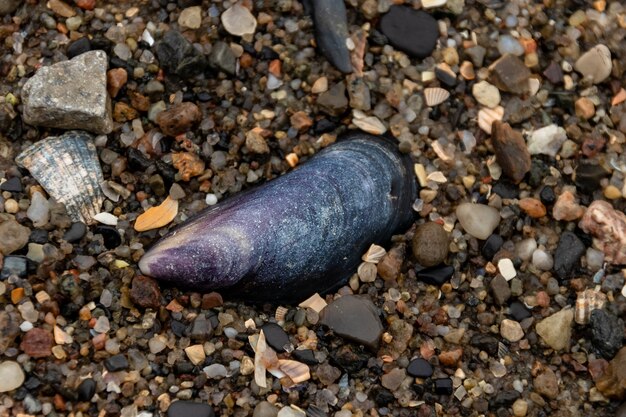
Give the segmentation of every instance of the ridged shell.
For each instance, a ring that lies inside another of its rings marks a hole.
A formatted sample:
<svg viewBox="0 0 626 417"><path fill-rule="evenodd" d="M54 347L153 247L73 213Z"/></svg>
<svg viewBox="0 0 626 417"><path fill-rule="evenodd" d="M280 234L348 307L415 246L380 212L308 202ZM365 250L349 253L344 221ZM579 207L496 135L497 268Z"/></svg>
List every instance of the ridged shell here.
<svg viewBox="0 0 626 417"><path fill-rule="evenodd" d="M492 109L488 108L482 108L478 113L478 124L481 129L487 133L491 135L492 127L492 123L495 121L501 121L504 115L504 109L502 106L498 106Z"/></svg>
<svg viewBox="0 0 626 417"><path fill-rule="evenodd" d="M450 96L449 91L439 87L433 87L429 88L424 88L424 95L427 106L432 107L436 106L446 101Z"/></svg>
<svg viewBox="0 0 626 417"><path fill-rule="evenodd" d="M596 309L602 309L606 302L607 298L605 294L599 291L592 289L588 289L579 293L578 294L575 306L575 321L579 324L587 324L590 318L591 312Z"/></svg>
<svg viewBox="0 0 626 417"><path fill-rule="evenodd" d="M200 290L221 288L230 290L232 296L248 301L277 302L299 301L317 292L327 292L342 285L355 271L361 260L361 256L373 242L388 242L394 233L404 232L413 221L412 205L417 195L417 188L409 158L399 153L397 145L390 140L361 133L356 133L326 148L291 172L250 191L238 194L213 206L170 233L148 251L138 264L144 274Z"/></svg>
<svg viewBox="0 0 626 417"><path fill-rule="evenodd" d="M58 137L49 137L33 144L16 157L16 162L22 167L28 169L31 174L55 200L64 204L68 214L74 222L80 221L87 224L94 223L93 217L99 213L104 199L104 195L100 187L103 177L95 146L91 135L81 131L70 131Z"/></svg>
<svg viewBox="0 0 626 417"><path fill-rule="evenodd" d="M377 263L386 255L386 250L382 247L373 243L369 248L367 252L362 256L362 260L365 262Z"/></svg>

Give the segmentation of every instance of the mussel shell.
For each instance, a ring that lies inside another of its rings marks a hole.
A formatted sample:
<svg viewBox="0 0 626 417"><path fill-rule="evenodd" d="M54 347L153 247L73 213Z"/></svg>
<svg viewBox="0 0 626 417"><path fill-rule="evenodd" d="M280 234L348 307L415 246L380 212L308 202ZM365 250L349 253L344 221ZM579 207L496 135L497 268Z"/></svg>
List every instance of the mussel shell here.
<svg viewBox="0 0 626 417"><path fill-rule="evenodd" d="M385 243L396 233L405 231L413 221L412 204L418 192L409 157L400 155L395 144L390 140L357 132L326 148L293 171L250 191L238 194L206 210L168 234L145 254L138 265L144 274L199 290L229 288L231 296L248 301L268 301L279 302L300 301L317 292L321 293L340 286L356 270L362 255L372 243Z"/></svg>
<svg viewBox="0 0 626 417"><path fill-rule="evenodd" d="M65 205L68 214L73 222L82 222L88 224L94 223L93 217L99 213L104 199L104 195L100 187L103 177L95 145L90 134L80 131L71 131L57 137L48 137L33 144L16 157L17 165L27 169L30 173L44 188L51 197Z"/></svg>
<svg viewBox="0 0 626 417"><path fill-rule="evenodd" d="M343 73L351 73L353 69L349 51L345 42L349 36L347 26L347 13L344 2L339 0L312 0L313 18L315 26L316 40L320 50L330 63Z"/></svg>

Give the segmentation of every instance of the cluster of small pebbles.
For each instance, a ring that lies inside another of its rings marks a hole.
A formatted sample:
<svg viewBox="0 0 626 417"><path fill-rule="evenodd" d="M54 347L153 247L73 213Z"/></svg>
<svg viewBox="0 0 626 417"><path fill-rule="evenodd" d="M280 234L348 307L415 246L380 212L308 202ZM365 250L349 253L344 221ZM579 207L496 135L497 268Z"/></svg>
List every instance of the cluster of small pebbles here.
<svg viewBox="0 0 626 417"><path fill-rule="evenodd" d="M240 417L487 416L626 416L626 349L624 341L626 238L626 6L622 1L346 0L346 23L339 12L320 23L323 1L200 1L2 0L0 14L0 416ZM201 293L163 285L138 273L137 263L147 248L172 227L233 194L289 171L351 129L396 137L400 152L411 155L420 189L414 227L389 242L376 242L346 285L333 294L316 295L299 305L252 305L211 292ZM59 161L69 161L63 145L79 135L96 156L55 166L33 145L57 137ZM64 185L57 187L48 180L56 172ZM340 34L347 30L348 38L327 49Z"/></svg>

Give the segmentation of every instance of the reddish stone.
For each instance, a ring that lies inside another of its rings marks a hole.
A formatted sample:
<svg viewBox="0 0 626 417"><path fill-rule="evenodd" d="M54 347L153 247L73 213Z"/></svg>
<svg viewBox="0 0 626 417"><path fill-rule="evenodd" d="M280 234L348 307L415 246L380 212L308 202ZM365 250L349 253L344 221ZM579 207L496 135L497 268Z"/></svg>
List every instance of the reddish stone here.
<svg viewBox="0 0 626 417"><path fill-rule="evenodd" d="M461 358L463 354L463 349L459 347L459 348L449 351L445 351L439 354L438 358L441 364L445 366L454 367L456 366L458 362Z"/></svg>
<svg viewBox="0 0 626 417"><path fill-rule="evenodd" d="M201 175L204 171L205 167L204 161L200 159L200 157L194 153L186 152L172 154L172 163L179 171L180 176L183 181L189 181L193 177Z"/></svg>
<svg viewBox="0 0 626 417"><path fill-rule="evenodd" d="M531 217L534 218L540 218L546 215L547 211L546 208L540 200L533 198L524 198L519 201L519 207Z"/></svg>
<svg viewBox="0 0 626 417"><path fill-rule="evenodd" d="M115 68L107 71L107 89L109 93L112 98L116 97L119 92L126 83L128 78L127 71L123 68Z"/></svg>
<svg viewBox="0 0 626 417"><path fill-rule="evenodd" d="M74 0L75 4L80 8L84 10L92 10L95 8L96 4L96 0Z"/></svg>
<svg viewBox="0 0 626 417"><path fill-rule="evenodd" d="M158 114L156 119L157 123L163 132L168 135L173 136L189 131L192 127L194 125L200 121L202 116L200 109L194 103L188 102L184 102L173 106L169 109Z"/></svg>
<svg viewBox="0 0 626 417"><path fill-rule="evenodd" d="M531 157L522 133L511 128L510 124L495 121L492 126L492 142L497 162L501 166L503 173L516 183L520 183L531 167Z"/></svg>
<svg viewBox="0 0 626 417"><path fill-rule="evenodd" d="M591 376L592 380L596 381L604 375L609 364L607 360L603 359L597 359L593 360L590 360L588 364L588 368L590 376Z"/></svg>
<svg viewBox="0 0 626 417"><path fill-rule="evenodd" d="M290 122L292 126L298 130L305 130L311 127L313 123L312 119L303 111L299 111L295 113L290 117Z"/></svg>
<svg viewBox="0 0 626 417"><path fill-rule="evenodd" d="M591 135L593 136L586 137L582 145L582 153L587 157L592 158L603 149L606 143L606 139L601 136L597 135Z"/></svg>
<svg viewBox="0 0 626 417"><path fill-rule="evenodd" d="M212 292L207 294L203 294L202 298L201 309L206 310L213 308L223 305L223 301L222 296L216 292Z"/></svg>
<svg viewBox="0 0 626 417"><path fill-rule="evenodd" d="M138 275L133 278L130 294L131 300L136 304L144 308L158 308L161 304L161 294L157 282L153 279L142 275Z"/></svg>
<svg viewBox="0 0 626 417"><path fill-rule="evenodd" d="M113 117L116 122L123 123L135 119L139 116L138 112L133 108L127 104L123 102L117 102L114 107Z"/></svg>
<svg viewBox="0 0 626 417"><path fill-rule="evenodd" d="M151 104L149 98L137 92L133 91L127 93L130 99L132 107L139 111L145 112L149 110Z"/></svg>
<svg viewBox="0 0 626 417"><path fill-rule="evenodd" d="M54 341L52 333L40 328L34 328L25 334L19 347L28 355L33 358L43 358L51 355L51 349L54 343Z"/></svg>

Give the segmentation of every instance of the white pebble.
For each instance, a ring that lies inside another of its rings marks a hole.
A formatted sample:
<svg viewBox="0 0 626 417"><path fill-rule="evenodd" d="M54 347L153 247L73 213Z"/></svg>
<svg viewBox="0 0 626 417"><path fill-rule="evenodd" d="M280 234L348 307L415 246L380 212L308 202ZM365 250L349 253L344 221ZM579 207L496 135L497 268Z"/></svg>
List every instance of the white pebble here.
<svg viewBox="0 0 626 417"><path fill-rule="evenodd" d="M524 261L530 260L534 252L537 248L537 242L532 238L528 238L521 241L516 244L516 253L518 257Z"/></svg>
<svg viewBox="0 0 626 417"><path fill-rule="evenodd" d="M520 56L524 54L524 48L517 39L509 35L502 35L498 40L497 48L501 55L510 54L517 56Z"/></svg>
<svg viewBox="0 0 626 417"><path fill-rule="evenodd" d="M30 205L27 211L27 216L33 223L34 227L42 227L48 224L49 220L49 207L48 200L39 192L34 192L32 196Z"/></svg>
<svg viewBox="0 0 626 417"><path fill-rule="evenodd" d="M587 267L592 271L596 271L602 268L604 261L604 253L594 248L591 247L587 249L586 254Z"/></svg>
<svg viewBox="0 0 626 417"><path fill-rule="evenodd" d="M214 194L210 194L207 194L205 200L206 204L210 206L215 205L218 201L217 196Z"/></svg>
<svg viewBox="0 0 626 417"><path fill-rule="evenodd" d="M463 203L458 206L456 210L457 219L465 231L474 237L484 240L488 238L499 224L500 220L500 215L497 209L483 204L467 203Z"/></svg>
<svg viewBox="0 0 626 417"><path fill-rule="evenodd" d="M531 155L539 154L543 154L555 157L563 144L567 139L567 135L565 129L555 124L553 124L533 131L528 141L528 150Z"/></svg>
<svg viewBox="0 0 626 417"><path fill-rule="evenodd" d="M501 275L508 281L512 280L516 275L516 271L512 261L508 258L503 258L498 261L498 269Z"/></svg>
<svg viewBox="0 0 626 417"><path fill-rule="evenodd" d="M24 373L21 367L17 362L11 361L5 361L0 363L0 392L7 392L12 391L20 387L24 383L25 377Z"/></svg>
<svg viewBox="0 0 626 417"><path fill-rule="evenodd" d="M118 221L118 218L112 214L107 212L103 212L99 213L94 216L94 220L95 220L103 224L112 226L116 226Z"/></svg>
<svg viewBox="0 0 626 417"><path fill-rule="evenodd" d="M213 364L203 368L203 370L208 378L222 378L227 376L228 375L228 371L226 367L224 365L220 364Z"/></svg>
<svg viewBox="0 0 626 417"><path fill-rule="evenodd" d="M24 321L19 326L21 331L25 333L26 332L30 331L34 327L32 323L28 321Z"/></svg>
<svg viewBox="0 0 626 417"><path fill-rule="evenodd" d="M533 252L532 261L533 265L537 268L544 271L548 271L552 269L553 265L553 259L551 255L542 249L537 249Z"/></svg>

